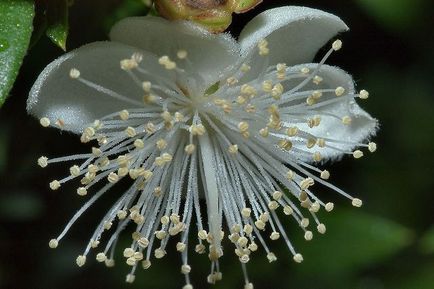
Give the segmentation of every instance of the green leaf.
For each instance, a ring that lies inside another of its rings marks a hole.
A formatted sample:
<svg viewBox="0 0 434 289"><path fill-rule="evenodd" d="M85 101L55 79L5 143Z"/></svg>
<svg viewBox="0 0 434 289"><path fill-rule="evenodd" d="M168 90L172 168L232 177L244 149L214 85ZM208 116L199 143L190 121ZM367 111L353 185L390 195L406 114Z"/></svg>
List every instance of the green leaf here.
<svg viewBox="0 0 434 289"><path fill-rule="evenodd" d="M109 16L105 17L104 26L106 31L110 31L111 28L115 23L124 18L132 16L138 16L145 15L149 12L151 8L144 1L140 0L125 0L120 3L116 8Z"/></svg>
<svg viewBox="0 0 434 289"><path fill-rule="evenodd" d="M46 34L51 40L54 43L65 51L66 49L66 43L68 35L69 24L68 23L68 0L56 0L54 1L50 1L47 10L47 18L48 26L46 32Z"/></svg>
<svg viewBox="0 0 434 289"><path fill-rule="evenodd" d="M32 23L34 16L34 5L33 1L27 0L2 0L0 3L0 85L0 106L3 104L17 76L28 47L33 28Z"/></svg>
<svg viewBox="0 0 434 289"><path fill-rule="evenodd" d="M434 226L432 226L429 230L425 232L425 233L422 237L419 244L420 244L420 248L423 253L431 254L434 253Z"/></svg>
<svg viewBox="0 0 434 289"><path fill-rule="evenodd" d="M347 276L370 265L377 263L396 253L411 242L413 235L408 229L399 224L387 219L365 213L359 210L348 210L344 211L337 209L332 213L321 216L322 221L327 225L327 233L323 236L317 233L315 239L299 249L303 254L305 262L301 266L297 266L303 275L308 275L321 269L321 274L332 279L342 276Z"/></svg>

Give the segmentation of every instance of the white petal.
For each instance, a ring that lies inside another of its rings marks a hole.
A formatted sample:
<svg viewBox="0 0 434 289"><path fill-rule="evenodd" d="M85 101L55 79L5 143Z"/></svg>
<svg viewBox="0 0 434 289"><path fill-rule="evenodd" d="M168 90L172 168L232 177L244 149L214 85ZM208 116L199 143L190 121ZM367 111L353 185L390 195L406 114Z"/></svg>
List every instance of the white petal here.
<svg viewBox="0 0 434 289"><path fill-rule="evenodd" d="M256 46L260 40L265 39L268 41L270 51L269 56L270 66L281 62L292 65L311 62L317 52L322 46L339 32L348 30L346 24L338 17L328 13L319 10L303 7L287 6L268 10L258 15L248 23L241 33L239 38L242 54L247 55L251 50L256 48Z"/></svg>
<svg viewBox="0 0 434 289"><path fill-rule="evenodd" d="M146 17L133 17L122 20L113 27L110 34L110 38L115 41L138 47L159 56L167 55L173 60L177 61L180 65L191 73L200 74L207 84L215 83L224 72L230 69L239 57L239 44L228 34L212 34L200 27L190 22L182 21L170 22L164 19L157 17L148 16ZM187 50L188 56L189 66L182 66L182 61L176 58L178 50Z"/></svg>
<svg viewBox="0 0 434 289"><path fill-rule="evenodd" d="M86 125L103 116L127 108L133 108L141 105L144 93L142 89L125 71L120 68L120 60L132 57L133 53L141 51L123 44L111 42L97 42L79 48L59 58L48 65L40 75L31 90L27 103L27 109L29 113L37 117L48 117L52 124L59 119L65 123L64 130L80 133ZM125 97L125 101L114 98L102 91L91 88L78 80L70 78L69 73L72 68L80 70L80 78L85 79L117 93ZM140 52L144 55L142 64L154 75L161 75L169 80L170 76L159 64L155 56ZM148 80L153 81L152 76Z"/></svg>
<svg viewBox="0 0 434 289"><path fill-rule="evenodd" d="M345 88L346 93L342 96L337 96L332 93L326 93L321 98L321 102L333 99L337 99L339 101L321 107L315 114L321 116L321 122L318 127L310 128L305 123L296 125L301 129L316 136L318 138L333 139L341 141L342 143L325 142L328 144L341 150L350 152L356 147L356 143L365 142L370 137L374 135L378 126L377 120L373 118L358 105L353 97L347 97L347 93L354 94L354 83L352 77L341 69L323 64L318 74L323 80L320 86L314 84L310 84L301 90L328 89L335 89L340 86ZM324 160L336 158L342 156L342 153L334 149L315 146L309 151L314 152L320 152ZM304 64L306 65L296 66L290 69L298 71L303 67L308 67L312 72L317 66L317 64ZM343 125L341 118L348 115L352 120L351 125ZM294 143L294 148L306 149L304 140L302 143ZM322 114L332 114L338 116L338 118L324 115ZM312 159L305 159L305 161L312 161Z"/></svg>

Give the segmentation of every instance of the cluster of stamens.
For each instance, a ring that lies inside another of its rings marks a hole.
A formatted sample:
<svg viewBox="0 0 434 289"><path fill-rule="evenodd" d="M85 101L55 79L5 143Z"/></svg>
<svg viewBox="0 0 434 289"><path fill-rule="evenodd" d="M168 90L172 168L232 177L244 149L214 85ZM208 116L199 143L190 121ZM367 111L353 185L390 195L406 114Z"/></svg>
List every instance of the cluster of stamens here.
<svg viewBox="0 0 434 289"><path fill-rule="evenodd" d="M52 190L57 190L66 182L76 178L80 184L77 189L77 195L88 196L96 184L105 183L74 216L59 236L48 243L51 248L55 248L79 216L99 198L124 178L129 178L132 185L114 204L97 227L82 255L77 257L77 266L83 266L91 249L97 250L96 260L110 266L114 265L113 257L119 235L129 223L135 226L131 246L123 249L124 262L133 268L125 281L134 282L137 265L147 269L151 266L151 260L163 258L170 239L176 239L176 249L181 255L182 262L181 271L187 281L183 289L191 289L187 249L190 243L196 241L194 248L199 255L207 252L212 264L208 282L214 283L222 278L218 259L224 254L220 244L226 238L235 246L234 251L243 268L246 289L254 288L247 276L245 267L254 252L263 247L269 262L277 261L277 257L269 248L267 239L274 241L283 239L297 264L303 261L303 256L294 249L278 216L278 210L291 217L302 230L306 241L312 240L314 234L309 228L313 220L317 233L324 234L327 228L316 215L322 207L327 212L333 211L334 203L321 201L311 190L317 182L352 200L353 206L360 207L363 202L329 183L330 173L317 167L323 158L319 150L326 148L359 158L363 156L362 150L342 151L334 146L348 141L316 136L313 130L321 127L323 118L331 116L323 113L320 108L346 99L368 99L368 92L363 90L356 94L349 92L343 87L323 88L324 79L321 73L321 66L332 52L341 49L342 42L337 40L316 69L305 67L295 72L283 63L267 68L267 56L270 52L267 41L263 39L258 46L258 53L264 64L264 74L257 79L247 82L243 81L243 75L251 69L249 63L240 64L233 74L219 81L217 90L209 95L175 84L169 84L160 79L148 80L141 64L143 57L140 52L120 61L120 69L131 75L133 80L141 79L140 85L143 92L143 102L135 105L129 101L126 108L102 117L84 129L80 138L82 142L94 145L89 153L50 159L41 156L37 163L42 167L62 161L82 162L70 166L70 175L60 180L53 180L49 185ZM181 49L173 58L164 55L157 61L166 71L189 77L188 53ZM71 68L69 77L92 90L100 85L87 80L77 68ZM44 117L40 119L41 126L48 127L53 122L59 128L66 126L62 119L52 120ZM201 200L208 204L208 231L202 221ZM342 128L352 125L351 115L331 115L342 121ZM351 147L365 147L371 152L376 151L376 144L351 143ZM107 96L122 100L128 98L105 88ZM102 248L102 236L105 231L113 231ZM189 234L197 222L197 234ZM219 194L212 193L213 183ZM296 81L295 87L287 84Z"/></svg>

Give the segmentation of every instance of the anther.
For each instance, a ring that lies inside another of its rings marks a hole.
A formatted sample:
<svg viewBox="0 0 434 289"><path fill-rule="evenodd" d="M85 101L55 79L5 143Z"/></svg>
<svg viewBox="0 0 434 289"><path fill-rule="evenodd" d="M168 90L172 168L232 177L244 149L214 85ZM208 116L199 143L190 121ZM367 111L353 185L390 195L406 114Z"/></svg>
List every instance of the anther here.
<svg viewBox="0 0 434 289"><path fill-rule="evenodd" d="M143 81L145 82L142 82L142 88L146 93L150 93L152 85L151 82L147 81Z"/></svg>
<svg viewBox="0 0 434 289"><path fill-rule="evenodd" d="M37 162L40 167L43 168L47 167L48 163L48 158L44 156L41 156L40 159L39 157Z"/></svg>
<svg viewBox="0 0 434 289"><path fill-rule="evenodd" d="M359 93L359 97L362 99L367 99L369 96L369 92L365 90L361 90Z"/></svg>
<svg viewBox="0 0 434 289"><path fill-rule="evenodd" d="M55 190L59 189L61 185L59 181L55 180L51 181L53 182L50 182L49 186L51 190Z"/></svg>
<svg viewBox="0 0 434 289"><path fill-rule="evenodd" d="M274 240L278 240L280 237L280 233L276 232L272 232L270 236L270 239L274 241Z"/></svg>
<svg viewBox="0 0 434 289"><path fill-rule="evenodd" d="M236 145L230 145L228 149L228 152L232 154L236 154L238 151L238 145L234 144Z"/></svg>
<svg viewBox="0 0 434 289"><path fill-rule="evenodd" d="M115 183L119 181L119 177L116 173L112 172L108 175L107 180L111 183Z"/></svg>
<svg viewBox="0 0 434 289"><path fill-rule="evenodd" d="M40 120L40 125L44 127L46 127L50 126L50 122L51 123L49 119L46 117L42 117Z"/></svg>
<svg viewBox="0 0 434 289"><path fill-rule="evenodd" d="M267 254L267 258L269 262L270 263L271 263L277 260L277 258L274 253L271 252Z"/></svg>
<svg viewBox="0 0 434 289"><path fill-rule="evenodd" d="M120 119L125 121L128 120L129 116L129 112L127 110L123 110L119 112L119 117L122 118Z"/></svg>
<svg viewBox="0 0 434 289"><path fill-rule="evenodd" d="M357 150L353 152L353 156L355 159L359 159L360 158L364 156L362 155L364 155L362 151L358 150Z"/></svg>
<svg viewBox="0 0 434 289"><path fill-rule="evenodd" d="M99 262L105 262L107 258L107 257L102 251L100 254L99 252L96 256L96 260Z"/></svg>
<svg viewBox="0 0 434 289"><path fill-rule="evenodd" d="M352 120L350 116L346 116L342 117L342 123L345 125L350 125L352 122Z"/></svg>
<svg viewBox="0 0 434 289"><path fill-rule="evenodd" d="M327 180L327 178L328 180L330 176L330 172L327 170L323 170L321 173L320 177L323 179Z"/></svg>
<svg viewBox="0 0 434 289"><path fill-rule="evenodd" d="M180 59L186 59L188 55L188 52L185 50L179 50L177 53L177 57Z"/></svg>
<svg viewBox="0 0 434 289"><path fill-rule="evenodd" d="M334 203L330 202L329 202L325 205L325 209L327 212L331 212L334 208Z"/></svg>
<svg viewBox="0 0 434 289"><path fill-rule="evenodd" d="M344 88L340 86L336 88L335 91L336 96L342 96L345 92L345 88Z"/></svg>
<svg viewBox="0 0 434 289"><path fill-rule="evenodd" d="M372 142L371 141L368 145L368 150L373 153L374 152L377 150L377 146L376 143Z"/></svg>
<svg viewBox="0 0 434 289"><path fill-rule="evenodd" d="M294 255L293 260L297 263L301 263L303 260L303 256L300 254L298 253Z"/></svg>
<svg viewBox="0 0 434 289"><path fill-rule="evenodd" d="M362 200L357 198L353 198L355 199L352 199L352 205L355 207L361 207L363 204Z"/></svg>
<svg viewBox="0 0 434 289"><path fill-rule="evenodd" d="M335 51L337 51L341 49L342 47L342 41L338 39L339 40L335 40L332 45L332 49Z"/></svg>
<svg viewBox="0 0 434 289"><path fill-rule="evenodd" d="M49 242L49 248L54 249L58 247L58 240L56 239L51 239Z"/></svg>
<svg viewBox="0 0 434 289"><path fill-rule="evenodd" d="M325 234L326 232L326 226L323 224L321 223L317 225L317 231L321 234Z"/></svg>
<svg viewBox="0 0 434 289"><path fill-rule="evenodd" d="M284 214L289 216L290 215L293 213L293 209L288 205L286 205L283 209Z"/></svg>
<svg viewBox="0 0 434 289"><path fill-rule="evenodd" d="M80 71L78 69L74 68L72 68L69 73L70 78L72 79L76 79L80 77Z"/></svg>
<svg viewBox="0 0 434 289"><path fill-rule="evenodd" d="M126 278L126 282L129 283L133 283L135 280L135 275L131 274L127 274Z"/></svg>
<svg viewBox="0 0 434 289"><path fill-rule="evenodd" d="M313 233L310 231L306 231L304 235L304 239L307 241L311 241L313 238Z"/></svg>
<svg viewBox="0 0 434 289"><path fill-rule="evenodd" d="M83 196L87 195L87 189L84 187L81 187L77 188L77 193L79 196Z"/></svg>
<svg viewBox="0 0 434 289"><path fill-rule="evenodd" d="M76 264L80 267L82 267L86 262L86 256L82 255L79 255L76 259Z"/></svg>

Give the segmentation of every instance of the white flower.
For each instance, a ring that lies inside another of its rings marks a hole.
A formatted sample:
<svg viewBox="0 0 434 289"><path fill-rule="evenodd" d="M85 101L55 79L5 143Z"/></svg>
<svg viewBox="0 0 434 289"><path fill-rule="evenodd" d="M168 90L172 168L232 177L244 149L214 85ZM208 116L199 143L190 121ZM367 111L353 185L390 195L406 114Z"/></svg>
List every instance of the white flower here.
<svg viewBox="0 0 434 289"><path fill-rule="evenodd" d="M94 144L90 153L51 159L42 156L38 162L42 167L58 162L71 161L70 176L49 183L53 190L59 189L65 182L75 179L80 183L76 193L82 196L89 195L89 200L73 217L61 234L49 243L54 249L76 220L100 197L124 178L132 183L107 213L96 229L83 253L77 259L77 264L82 267L91 248L98 247L96 259L110 266L114 265L113 254L119 234L130 223L136 227L131 246L123 250L127 264L133 267L127 281L132 282L137 265L141 262L146 270L151 264L151 259L165 257L169 239L174 239L183 263L181 270L186 276L186 288L192 288L189 280L188 247L199 253L207 252L213 266L208 281L213 283L221 278L218 263L223 253L230 254L232 249L223 250L221 245L224 235L232 242L243 269L258 248L265 250L269 262L277 260L269 246L270 241L280 239L286 243L296 263L304 259L294 248L285 232L286 225L277 216L280 209L301 227L306 240L312 240L312 225L321 234L327 229L315 216L322 206L327 212L333 210L333 203L323 201L311 191L315 183L328 187L351 200L354 206L361 206L362 202L326 181L331 176L327 170L320 169L326 160L335 159L347 154L359 159L363 154L361 147L375 152L376 144L364 141L375 133L378 122L359 107L354 99L369 97L366 91L356 92L352 78L342 70L324 64L329 55L341 48L342 42L336 39L320 63L309 63L319 48L339 32L347 30L347 26L336 16L317 10L299 7L283 7L266 11L255 18L244 28L237 42L228 34L213 35L193 24L185 22L171 22L153 17L128 18L115 25L111 32L112 42L92 43L62 56L49 65L38 78L28 98L28 111L41 119L41 124L81 134L81 142ZM108 239L101 238L105 229L114 231ZM246 289L252 287L246 275Z"/></svg>

